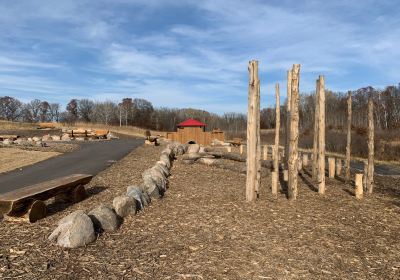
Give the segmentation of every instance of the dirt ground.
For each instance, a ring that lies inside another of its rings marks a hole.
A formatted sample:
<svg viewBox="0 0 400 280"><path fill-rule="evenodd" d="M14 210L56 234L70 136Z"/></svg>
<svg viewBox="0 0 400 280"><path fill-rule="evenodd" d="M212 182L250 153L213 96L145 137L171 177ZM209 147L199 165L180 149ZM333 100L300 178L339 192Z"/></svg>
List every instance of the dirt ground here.
<svg viewBox="0 0 400 280"><path fill-rule="evenodd" d="M52 152L30 151L17 148L0 148L0 173L6 172L42 161L55 156L61 154L57 152Z"/></svg>
<svg viewBox="0 0 400 280"><path fill-rule="evenodd" d="M337 180L327 179L327 195L323 199L314 191L307 175L299 179L299 199L290 203L282 193L275 202L269 194L270 176L264 177L260 199L255 203L245 203L245 175L238 172L197 164L185 165L178 160L174 163L169 189L162 200L153 201L152 205L137 215L126 219L118 231L101 235L96 242L84 248L72 249L63 249L49 243L47 239L59 219L77 209L89 210L102 202L111 204L114 197L125 192L126 186L140 183L142 170L152 166L159 156L162 147L140 147L126 157L95 177L89 187L91 196L83 202L73 205L49 205L50 216L34 224L11 223L6 221L0 222L0 279L7 279L400 279L400 180L378 177L376 193L359 202L354 198L352 188Z"/></svg>

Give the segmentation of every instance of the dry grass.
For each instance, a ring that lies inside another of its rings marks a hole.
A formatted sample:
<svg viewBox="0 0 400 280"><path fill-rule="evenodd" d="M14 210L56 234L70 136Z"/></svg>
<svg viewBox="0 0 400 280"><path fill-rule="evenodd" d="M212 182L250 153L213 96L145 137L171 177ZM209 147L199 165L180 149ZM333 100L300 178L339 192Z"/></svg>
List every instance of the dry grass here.
<svg viewBox="0 0 400 280"><path fill-rule="evenodd" d="M0 131L3 130L33 130L37 129L38 126L36 124L32 123L28 123L16 122L6 121L0 120Z"/></svg>
<svg viewBox="0 0 400 280"><path fill-rule="evenodd" d="M58 155L61 153L55 152L29 151L15 148L0 148L0 173L7 172L19 168L39 162L50 158Z"/></svg>

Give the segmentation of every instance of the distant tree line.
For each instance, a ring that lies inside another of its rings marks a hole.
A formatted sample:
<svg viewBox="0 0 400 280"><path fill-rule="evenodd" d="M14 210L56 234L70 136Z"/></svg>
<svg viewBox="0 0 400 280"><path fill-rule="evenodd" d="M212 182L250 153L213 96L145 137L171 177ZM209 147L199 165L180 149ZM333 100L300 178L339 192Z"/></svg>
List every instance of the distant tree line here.
<svg viewBox="0 0 400 280"><path fill-rule="evenodd" d="M368 99L371 95L374 105L374 119L376 129L386 130L400 128L400 84L397 86L388 86L383 90L375 89L372 87L361 88L351 92L352 96L352 125L356 128L363 128L367 127L367 109ZM341 129L346 126L347 120L347 102L348 94L343 92L334 92L326 89L326 124L329 129ZM299 125L302 130L313 129L314 122L315 100L315 93L301 93L299 103ZM275 128L275 107L261 109L261 128ZM286 111L286 102L281 109L281 119L286 120L287 116Z"/></svg>
<svg viewBox="0 0 400 280"><path fill-rule="evenodd" d="M15 98L3 95L0 99L0 119L12 121L33 122L61 122L72 124L78 121L104 124L109 125L134 126L163 131L174 131L177 124L189 118L193 118L206 123L208 129L219 128L226 131L237 132L245 130L247 123L247 115L240 113L225 113L221 115L197 109L160 108L154 108L151 102L138 98L124 98L118 103L111 101L94 101L87 99L71 99L63 111L59 103L50 103L46 101L37 99L24 103ZM367 127L367 104L369 95L373 97L376 129L391 129L400 128L400 85L386 87L383 91L370 87L362 88L352 92L353 110L353 127ZM326 120L328 128L340 128L345 127L347 119L347 93L326 91ZM299 125L301 129L312 129L314 121L315 95L302 93L300 97L299 108L300 120ZM275 111L273 107L261 109L261 128L268 129L275 127ZM286 120L285 103L281 109L281 119Z"/></svg>

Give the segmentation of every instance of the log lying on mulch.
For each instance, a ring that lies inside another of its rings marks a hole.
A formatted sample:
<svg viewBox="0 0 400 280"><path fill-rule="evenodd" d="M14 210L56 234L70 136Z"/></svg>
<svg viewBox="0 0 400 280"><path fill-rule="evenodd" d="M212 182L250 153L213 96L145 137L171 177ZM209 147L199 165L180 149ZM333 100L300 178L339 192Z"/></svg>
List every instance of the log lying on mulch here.
<svg viewBox="0 0 400 280"><path fill-rule="evenodd" d="M50 236L48 240L55 241L60 247L76 248L87 244L95 240L95 233L101 233L105 231L113 231L117 230L125 217L135 214L146 207L151 201L151 197L158 198L162 198L168 187L168 178L170 174L171 165L176 155L185 153L188 147L177 142L170 143L161 153L160 158L153 167L146 170L142 173L143 184L140 186L128 186L126 194L118 196L113 199L113 207L102 204L86 214L81 209L60 220L59 225Z"/></svg>

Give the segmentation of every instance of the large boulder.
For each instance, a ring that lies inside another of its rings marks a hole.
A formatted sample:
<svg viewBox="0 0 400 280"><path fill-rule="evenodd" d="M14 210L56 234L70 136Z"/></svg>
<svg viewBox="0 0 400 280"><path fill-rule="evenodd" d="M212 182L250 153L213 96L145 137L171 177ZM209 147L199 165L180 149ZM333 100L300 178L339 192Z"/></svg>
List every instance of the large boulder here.
<svg viewBox="0 0 400 280"><path fill-rule="evenodd" d="M136 203L135 199L129 196L125 195L121 196L119 196L114 198L113 202L113 206L117 215L123 218L129 216L127 215L132 215L136 213Z"/></svg>
<svg viewBox="0 0 400 280"><path fill-rule="evenodd" d="M78 210L65 217L59 221L58 226L48 238L50 241L54 241L60 246L68 248L74 248L78 247L83 246L92 242L96 239L93 222L82 210Z"/></svg>
<svg viewBox="0 0 400 280"><path fill-rule="evenodd" d="M151 178L158 188L161 195L163 195L167 187L168 181L161 169L157 168L157 166L155 166L151 168L144 171L142 175L142 177L145 181L145 178Z"/></svg>
<svg viewBox="0 0 400 280"><path fill-rule="evenodd" d="M162 161L158 161L154 167L155 168L156 168L161 171L164 175L165 177L169 177L170 176L170 172L168 168L167 168L165 163Z"/></svg>
<svg viewBox="0 0 400 280"><path fill-rule="evenodd" d="M196 144L191 144L188 146L187 153L189 154L194 153L198 153L200 149L200 145Z"/></svg>
<svg viewBox="0 0 400 280"><path fill-rule="evenodd" d="M163 161L168 169L172 168L171 167L171 161L169 157L167 155L163 154L160 157L160 161Z"/></svg>
<svg viewBox="0 0 400 280"><path fill-rule="evenodd" d="M138 211L144 209L150 202L150 198L148 195L141 187L137 186L128 186L126 195L133 198L136 202L136 210Z"/></svg>
<svg viewBox="0 0 400 280"><path fill-rule="evenodd" d="M4 145L10 145L14 142L12 140L8 139L4 139L2 143Z"/></svg>
<svg viewBox="0 0 400 280"><path fill-rule="evenodd" d="M185 150L185 146L181 145L179 145L176 149L176 155L182 155L184 154L186 149Z"/></svg>
<svg viewBox="0 0 400 280"><path fill-rule="evenodd" d="M89 216L92 220L94 225L97 232L108 231L114 231L118 229L119 225L119 221L117 216L114 210L107 206L103 204L101 204L101 205L94 209L88 213Z"/></svg>

